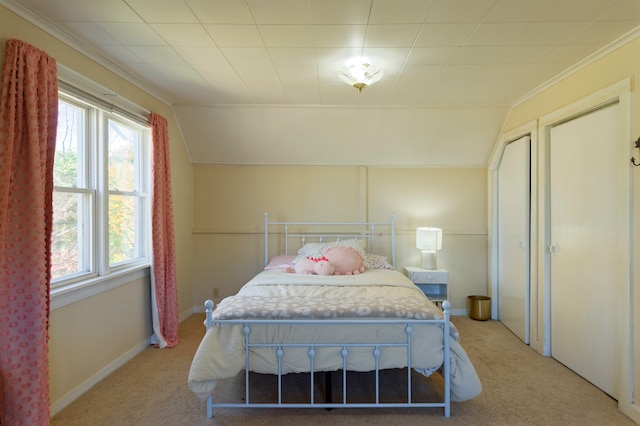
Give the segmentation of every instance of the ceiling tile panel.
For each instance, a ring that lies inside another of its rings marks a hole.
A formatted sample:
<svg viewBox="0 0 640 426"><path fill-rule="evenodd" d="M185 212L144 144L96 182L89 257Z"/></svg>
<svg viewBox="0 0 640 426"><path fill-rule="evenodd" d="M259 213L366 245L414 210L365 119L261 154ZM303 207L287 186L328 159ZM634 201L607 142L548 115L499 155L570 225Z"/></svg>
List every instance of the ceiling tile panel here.
<svg viewBox="0 0 640 426"><path fill-rule="evenodd" d="M152 64L186 64L184 60L173 48L166 46L128 46L128 49L145 63Z"/></svg>
<svg viewBox="0 0 640 426"><path fill-rule="evenodd" d="M255 24L254 20L250 10L246 2L234 0L185 0L186 4L193 12L201 23L224 24Z"/></svg>
<svg viewBox="0 0 640 426"><path fill-rule="evenodd" d="M214 43L207 31L199 24L154 24L150 26L169 44L176 46L213 46Z"/></svg>
<svg viewBox="0 0 640 426"><path fill-rule="evenodd" d="M222 65L229 65L228 61L219 48L214 46L175 46L176 51L187 63L196 65L198 64L219 66Z"/></svg>
<svg viewBox="0 0 640 426"><path fill-rule="evenodd" d="M206 24L203 26L218 47L263 47L264 45L260 32L255 25L221 24Z"/></svg>
<svg viewBox="0 0 640 426"><path fill-rule="evenodd" d="M635 21L635 19L640 13L640 2L636 0L620 0L613 5L602 17L602 19L607 20L616 20L620 21L627 20Z"/></svg>
<svg viewBox="0 0 640 426"><path fill-rule="evenodd" d="M567 44L574 44L579 45L583 44L592 45L596 45L601 48L607 44L604 40L614 40L618 38L634 28L635 24L629 21L609 21L607 22L595 22L587 26L581 31L574 36L567 40Z"/></svg>
<svg viewBox="0 0 640 426"><path fill-rule="evenodd" d="M249 88L256 87L258 82L266 85L271 88L275 86L281 87L281 85L278 74L273 67L268 67L236 66L235 70Z"/></svg>
<svg viewBox="0 0 640 426"><path fill-rule="evenodd" d="M70 30L72 33L77 34L83 38L84 42L90 45L115 45L120 43L96 24L92 22L64 22L64 28Z"/></svg>
<svg viewBox="0 0 640 426"><path fill-rule="evenodd" d="M91 2L79 0L71 0L64 2L70 7L81 14L83 21L104 22L142 22L142 18L124 1L118 0L107 2ZM59 19L62 20L71 20L70 17Z"/></svg>
<svg viewBox="0 0 640 426"><path fill-rule="evenodd" d="M391 47L404 46L409 47L413 45L422 26L418 24L409 24L405 25L393 24L387 25L369 25L365 39L365 47Z"/></svg>
<svg viewBox="0 0 640 426"><path fill-rule="evenodd" d="M517 22L519 23L483 23L477 26L477 27L467 40L465 44L469 46L499 46L510 45L524 33L531 24Z"/></svg>
<svg viewBox="0 0 640 426"><path fill-rule="evenodd" d="M589 25L589 22L573 21L575 22L536 22L531 24L515 43L517 45L556 45L564 42L569 39Z"/></svg>
<svg viewBox="0 0 640 426"><path fill-rule="evenodd" d="M310 0L309 5L311 24L365 24L368 22L372 0Z"/></svg>
<svg viewBox="0 0 640 426"><path fill-rule="evenodd" d="M411 65L444 64L447 64L456 53L458 49L457 47L445 46L447 47L417 47L412 49L407 59L406 64Z"/></svg>
<svg viewBox="0 0 640 426"><path fill-rule="evenodd" d="M244 87L244 83L240 78L235 69L230 66L226 66L203 64L193 65L193 69L201 75L203 79L213 86L216 87L225 87L239 85Z"/></svg>
<svg viewBox="0 0 640 426"><path fill-rule="evenodd" d="M222 52L230 63L234 66L244 66L248 65L255 66L271 66L272 64L270 57L266 49L258 48L221 48Z"/></svg>
<svg viewBox="0 0 640 426"><path fill-rule="evenodd" d="M277 74L283 82L283 84L296 83L296 84L303 83L310 87L318 84L318 70L314 67L290 65L286 66L280 66L276 67L276 72Z"/></svg>
<svg viewBox="0 0 640 426"><path fill-rule="evenodd" d="M366 25L313 25L312 29L314 37L314 45L317 47L337 48L342 47L362 47L364 44L364 40L366 32Z"/></svg>
<svg viewBox="0 0 640 426"><path fill-rule="evenodd" d="M461 47L457 52L451 63L454 64L467 64L471 65L480 64L485 64L493 62L506 48L502 46L475 46L471 47Z"/></svg>
<svg viewBox="0 0 640 426"><path fill-rule="evenodd" d="M556 69L556 75L573 65L583 60L593 52L597 50L597 46L584 44L582 45L566 45L556 46L541 59L540 64L535 65L540 68L540 65L549 64L555 64L559 66Z"/></svg>
<svg viewBox="0 0 640 426"><path fill-rule="evenodd" d="M252 14L257 24L310 24L309 8L308 1L304 0L246 0L250 8Z"/></svg>
<svg viewBox="0 0 640 426"><path fill-rule="evenodd" d="M264 41L265 46L270 47L304 47L313 48L315 45L313 28L309 25L259 25L259 30Z"/></svg>
<svg viewBox="0 0 640 426"><path fill-rule="evenodd" d="M394 24L423 23L434 0L373 0L369 22L371 24Z"/></svg>
<svg viewBox="0 0 640 426"><path fill-rule="evenodd" d="M268 50L273 63L276 66L303 66L317 70L317 62L315 50L302 48L270 48Z"/></svg>
<svg viewBox="0 0 640 426"><path fill-rule="evenodd" d="M513 46L505 48L495 59L495 63L508 64L534 64L542 61L545 55L549 54L553 50L553 46L545 45L532 46L526 45L528 46Z"/></svg>
<svg viewBox="0 0 640 426"><path fill-rule="evenodd" d="M533 22L540 21L559 0L497 0L482 21L489 22Z"/></svg>
<svg viewBox="0 0 640 426"><path fill-rule="evenodd" d="M127 4L146 22L151 23L198 23L199 21L184 1L166 0L127 0ZM101 2L105 4L109 3L113 0ZM88 4L91 2L84 2Z"/></svg>
<svg viewBox="0 0 640 426"><path fill-rule="evenodd" d="M99 27L120 43L124 45L136 45L159 46L166 45L166 42L151 28L145 24L135 23L98 23Z"/></svg>
<svg viewBox="0 0 640 426"><path fill-rule="evenodd" d="M423 25L414 45L419 46L459 46L463 45L477 27L478 23L455 23L445 24L432 23Z"/></svg>
<svg viewBox="0 0 640 426"><path fill-rule="evenodd" d="M117 64L128 69L132 65L144 62L129 49L125 46L119 45L101 45L100 48L100 53L104 55L108 58L110 62Z"/></svg>
<svg viewBox="0 0 640 426"><path fill-rule="evenodd" d="M430 23L445 23L481 22L494 5L495 0L435 0L430 10L425 22Z"/></svg>
<svg viewBox="0 0 640 426"><path fill-rule="evenodd" d="M375 47L369 48L369 47L362 50L363 54L375 64L384 69L394 66L402 66L406 61L409 55L411 49L408 47L380 48Z"/></svg>
<svg viewBox="0 0 640 426"><path fill-rule="evenodd" d="M599 18L614 7L618 0L609 1L595 0L584 0L580 2L579 7L576 7L576 2L572 0L557 0L546 12L543 16L544 19L550 21L593 21Z"/></svg>
<svg viewBox="0 0 640 426"><path fill-rule="evenodd" d="M487 64L448 64L440 75L439 78L446 80L463 80L473 81L476 75L478 75L483 72Z"/></svg>

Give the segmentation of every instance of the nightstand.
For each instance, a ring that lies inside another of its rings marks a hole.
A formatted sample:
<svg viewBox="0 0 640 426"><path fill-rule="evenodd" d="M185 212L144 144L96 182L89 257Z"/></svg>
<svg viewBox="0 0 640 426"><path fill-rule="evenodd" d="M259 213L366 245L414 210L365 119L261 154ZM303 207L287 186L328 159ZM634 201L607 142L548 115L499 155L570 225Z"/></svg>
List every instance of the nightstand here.
<svg viewBox="0 0 640 426"><path fill-rule="evenodd" d="M419 287L428 298L439 306L441 306L442 302L448 299L448 271L444 269L425 269L417 267L406 266L404 269L406 274L411 281Z"/></svg>

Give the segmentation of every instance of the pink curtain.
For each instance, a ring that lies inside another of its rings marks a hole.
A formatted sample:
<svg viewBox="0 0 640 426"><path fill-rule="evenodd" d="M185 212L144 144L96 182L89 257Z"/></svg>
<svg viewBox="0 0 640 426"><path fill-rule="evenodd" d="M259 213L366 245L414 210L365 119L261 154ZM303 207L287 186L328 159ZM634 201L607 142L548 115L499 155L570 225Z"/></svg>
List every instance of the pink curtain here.
<svg viewBox="0 0 640 426"><path fill-rule="evenodd" d="M0 382L2 389L0 400L0 425L49 425L48 339L50 274L50 248L52 221L53 164L57 121L58 86L55 60L36 48L18 40L7 40L0 96Z"/></svg>
<svg viewBox="0 0 640 426"><path fill-rule="evenodd" d="M174 222L171 193L168 126L167 121L164 117L152 112L150 118L152 129L152 229L153 258L152 273L152 302L154 337L154 342L160 347L173 347L179 343L178 331L179 319L176 275L175 254Z"/></svg>

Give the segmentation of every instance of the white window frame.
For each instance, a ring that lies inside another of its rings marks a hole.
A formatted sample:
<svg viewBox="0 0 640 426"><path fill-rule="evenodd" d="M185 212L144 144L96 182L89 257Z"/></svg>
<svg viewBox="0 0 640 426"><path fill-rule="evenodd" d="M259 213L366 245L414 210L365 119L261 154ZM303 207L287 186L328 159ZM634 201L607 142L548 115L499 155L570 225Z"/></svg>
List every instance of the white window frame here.
<svg viewBox="0 0 640 426"><path fill-rule="evenodd" d="M51 281L51 309L56 309L139 279L149 277L151 261L151 131L149 120L149 112L76 74L61 72L59 66L59 76L64 75L71 78L59 80L60 99L75 105L83 105L89 108L87 132L92 132L91 138L96 137L95 141L89 142L86 154L88 169L82 172L89 174L90 190L78 188L64 188L65 192L89 194L93 201L90 207L93 222L89 232L91 241L88 249L92 264L90 272L73 274ZM137 164L136 171L141 184L133 191L110 191L108 187L108 125L109 119L141 131L142 142L139 148L139 154L144 164ZM108 203L110 194L136 196L141 205L141 215L135 218L138 221L141 247L137 248L139 256L132 260L110 265L108 254ZM95 124L98 128L91 128Z"/></svg>

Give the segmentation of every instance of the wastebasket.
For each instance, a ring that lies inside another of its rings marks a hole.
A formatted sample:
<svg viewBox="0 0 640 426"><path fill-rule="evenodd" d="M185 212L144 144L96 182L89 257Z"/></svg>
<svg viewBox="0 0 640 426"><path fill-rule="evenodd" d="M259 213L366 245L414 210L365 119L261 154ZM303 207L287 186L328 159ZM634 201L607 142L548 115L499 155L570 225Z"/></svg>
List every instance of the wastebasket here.
<svg viewBox="0 0 640 426"><path fill-rule="evenodd" d="M468 298L470 302L469 317L475 320L485 321L490 319L491 313L491 298L487 296L475 295L469 295Z"/></svg>

